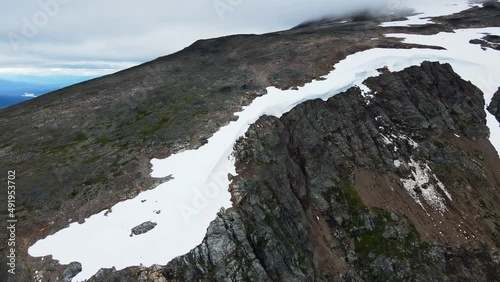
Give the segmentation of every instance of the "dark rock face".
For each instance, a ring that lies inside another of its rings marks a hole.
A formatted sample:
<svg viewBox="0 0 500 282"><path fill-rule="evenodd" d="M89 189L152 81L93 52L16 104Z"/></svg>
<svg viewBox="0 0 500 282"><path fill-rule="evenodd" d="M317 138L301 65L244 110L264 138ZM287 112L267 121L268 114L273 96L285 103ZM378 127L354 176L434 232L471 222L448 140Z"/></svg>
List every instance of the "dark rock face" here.
<svg viewBox="0 0 500 282"><path fill-rule="evenodd" d="M490 104L488 108L488 111L495 116L498 121L500 122L500 87L499 89L494 95Z"/></svg>
<svg viewBox="0 0 500 282"><path fill-rule="evenodd" d="M156 223L150 221L146 222L145 222L131 229L131 237L134 235L138 235L146 233L150 231L156 227L157 223Z"/></svg>
<svg viewBox="0 0 500 282"><path fill-rule="evenodd" d="M74 277L79 273L82 271L82 265L78 262L72 262L69 267L65 269L62 275L62 281L65 282L71 282Z"/></svg>
<svg viewBox="0 0 500 282"><path fill-rule="evenodd" d="M481 45L482 49L485 50L487 49L485 48L489 48L500 51L500 48L497 43L491 42L487 39L493 40L495 39L492 39L497 37L486 36L482 38L484 39L473 39L469 41L470 44Z"/></svg>
<svg viewBox="0 0 500 282"><path fill-rule="evenodd" d="M486 35L482 38L485 40L491 43L498 44L500 44L500 36L496 35L494 35L488 34L490 35Z"/></svg>
<svg viewBox="0 0 500 282"><path fill-rule="evenodd" d="M130 268L122 271L104 270L90 281L112 281L129 277L163 277L170 281L499 281L500 267L498 254L500 207L499 160L487 138L488 130L485 124L484 99L480 90L454 73L450 65L426 62L419 67L411 67L396 73L386 73L366 81L373 94L363 96L358 88L352 88L325 101L316 100L303 103L280 118L265 116L258 120L235 146L238 174L230 187L234 208L220 211L209 227L204 242L189 253L175 259L163 268Z"/></svg>

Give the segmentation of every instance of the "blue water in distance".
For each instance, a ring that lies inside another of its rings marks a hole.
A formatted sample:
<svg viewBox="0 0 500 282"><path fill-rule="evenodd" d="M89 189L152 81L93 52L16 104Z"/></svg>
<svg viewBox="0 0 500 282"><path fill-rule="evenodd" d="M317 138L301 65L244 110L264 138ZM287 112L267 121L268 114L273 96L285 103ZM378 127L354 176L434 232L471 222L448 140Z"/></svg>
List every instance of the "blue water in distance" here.
<svg viewBox="0 0 500 282"><path fill-rule="evenodd" d="M26 101L31 99L33 98L28 97L10 96L0 96L0 109Z"/></svg>
<svg viewBox="0 0 500 282"><path fill-rule="evenodd" d="M4 79L0 78L0 109L8 107L34 98L35 97L26 97L26 94L31 94L38 96L57 90L61 88L94 78L95 77L50 77L42 78L26 76L16 80Z"/></svg>

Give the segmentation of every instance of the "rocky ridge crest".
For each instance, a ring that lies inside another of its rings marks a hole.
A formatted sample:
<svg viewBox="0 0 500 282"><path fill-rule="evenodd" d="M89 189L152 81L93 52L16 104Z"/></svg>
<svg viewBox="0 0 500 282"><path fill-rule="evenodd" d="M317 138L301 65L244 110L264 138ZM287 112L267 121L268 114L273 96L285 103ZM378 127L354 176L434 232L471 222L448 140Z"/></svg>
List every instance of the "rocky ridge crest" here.
<svg viewBox="0 0 500 282"><path fill-rule="evenodd" d="M419 66L411 67L396 73L386 72L364 82L372 91L367 94L354 87L325 101L315 100L302 103L280 118L265 116L258 120L235 146L238 174L230 187L234 208L221 211L209 227L204 241L189 253L175 259L164 267L144 268L130 268L122 271L102 270L90 281L112 281L126 277L135 277L142 281L153 281L151 277L162 277L167 281L474 281L498 281L500 270L498 249L500 245L500 160L488 140L489 132L486 126L483 95L480 90L454 73L450 65L426 62Z"/></svg>

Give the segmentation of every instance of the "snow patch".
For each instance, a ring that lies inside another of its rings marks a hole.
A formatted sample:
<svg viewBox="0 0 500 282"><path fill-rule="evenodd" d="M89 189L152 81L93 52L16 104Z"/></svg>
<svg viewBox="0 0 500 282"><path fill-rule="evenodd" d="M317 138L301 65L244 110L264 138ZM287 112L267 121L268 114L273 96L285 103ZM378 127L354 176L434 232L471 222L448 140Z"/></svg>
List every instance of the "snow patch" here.
<svg viewBox="0 0 500 282"><path fill-rule="evenodd" d="M397 137L393 135L396 138L401 139L407 141L408 144L415 149L419 147L418 143L411 138L403 134L399 134L401 135L398 137Z"/></svg>
<svg viewBox="0 0 500 282"><path fill-rule="evenodd" d="M365 98L365 101L366 105L370 105L371 103L371 99L373 99L374 95L373 91L368 87L364 84L359 84L358 87L359 87L361 91L361 95Z"/></svg>
<svg viewBox="0 0 500 282"><path fill-rule="evenodd" d="M496 74L500 73L500 53L496 51L483 51L477 48L469 48L469 41L484 32L500 34L500 27L469 30L460 30L454 33L429 36L407 35L391 35L403 37L408 42L443 46L448 50L410 49L372 49L351 55L334 66L334 70L321 81L315 81L302 87L297 91L268 88L268 94L257 98L238 115L239 119L222 128L200 149L181 152L163 160L152 160L154 177L173 175L173 179L152 190L143 192L136 198L122 202L112 207L113 212L104 217L104 211L87 219L83 224L73 223L67 228L35 243L29 250L29 254L36 257L51 255L63 265L79 260L84 270L75 277L74 281L86 280L100 269L114 267L118 270L131 266L143 265L148 267L154 264L165 264L175 257L185 254L203 240L207 228L221 207L231 207L228 174L235 175L234 160L231 155L234 143L263 113L278 117L304 101L319 98L325 100L356 85L361 85L366 78L378 75L377 69L386 66L395 71L430 60L450 63L457 73L477 86L486 93L488 102L500 83L500 78ZM403 179L405 188L420 205L421 198L439 210L445 210L443 194L451 200L444 187L426 165L413 162L412 179ZM131 228L147 220L159 223L155 229L141 236L129 237ZM493 129L499 128L495 120L495 127L491 126L493 143L500 143L500 134L495 137ZM422 186L427 183L426 189L422 189L422 195L417 195L413 188ZM413 146L417 146L416 142L406 139ZM155 214L155 210L162 210L161 214ZM149 200L141 204L142 199Z"/></svg>
<svg viewBox="0 0 500 282"><path fill-rule="evenodd" d="M429 205L437 211L442 213L448 210L445 204L446 200L442 197L441 192L450 200L452 200L451 196L442 183L432 172L428 164L424 163L418 162L411 158L408 164L411 170L411 178L407 179L400 179L403 186L414 200L425 209L424 205L422 203L421 198Z"/></svg>
<svg viewBox="0 0 500 282"><path fill-rule="evenodd" d="M379 25L385 27L394 27L396 26L407 27L415 25L423 25L435 23L430 20L431 17L435 17L448 15L460 12L474 6L470 4L463 0L441 0L439 1L415 1L407 2L409 8L414 9L416 15L407 17L407 20L386 22Z"/></svg>
<svg viewBox="0 0 500 282"><path fill-rule="evenodd" d="M384 144L388 145L392 145L394 144L392 140L387 137L383 134L381 134L383 142L384 142Z"/></svg>
<svg viewBox="0 0 500 282"><path fill-rule="evenodd" d="M399 141L403 140L407 142L411 147L415 149L419 147L418 143L411 138L403 134L400 134L396 135L395 133L391 133L390 137L388 137L381 133L382 139L385 145L394 145L394 148L396 152L398 149L397 144L394 143L395 140L399 140Z"/></svg>

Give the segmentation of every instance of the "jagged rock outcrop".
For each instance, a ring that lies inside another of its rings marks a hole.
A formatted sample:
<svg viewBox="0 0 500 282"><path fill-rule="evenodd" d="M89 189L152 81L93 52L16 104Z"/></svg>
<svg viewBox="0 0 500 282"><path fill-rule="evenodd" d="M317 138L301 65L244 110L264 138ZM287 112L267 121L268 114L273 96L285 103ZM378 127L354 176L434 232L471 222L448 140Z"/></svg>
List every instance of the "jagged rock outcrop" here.
<svg viewBox="0 0 500 282"><path fill-rule="evenodd" d="M494 115L499 122L500 122L500 87L499 89L494 95L490 104L488 108L489 112Z"/></svg>
<svg viewBox="0 0 500 282"><path fill-rule="evenodd" d="M258 120L235 146L238 174L231 185L234 207L220 212L209 228L203 243L184 256L176 258L163 268L131 268L121 271L104 270L90 281L110 281L127 277L143 277L145 281L152 281L148 275L160 275L168 281L499 281L500 265L498 254L500 226L500 161L488 139L489 132L486 126L483 95L480 90L454 73L450 65L425 62L419 67L410 67L400 72L383 74L364 82L373 92L364 94L359 88L352 88L325 101L319 100L305 102L279 118L265 116Z"/></svg>
<svg viewBox="0 0 500 282"><path fill-rule="evenodd" d="M62 275L62 281L65 282L71 282L74 277L79 273L82 271L82 267L81 263L77 262L74 262L70 264L69 267L65 269Z"/></svg>

